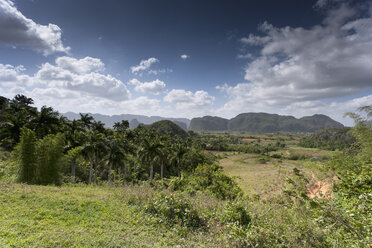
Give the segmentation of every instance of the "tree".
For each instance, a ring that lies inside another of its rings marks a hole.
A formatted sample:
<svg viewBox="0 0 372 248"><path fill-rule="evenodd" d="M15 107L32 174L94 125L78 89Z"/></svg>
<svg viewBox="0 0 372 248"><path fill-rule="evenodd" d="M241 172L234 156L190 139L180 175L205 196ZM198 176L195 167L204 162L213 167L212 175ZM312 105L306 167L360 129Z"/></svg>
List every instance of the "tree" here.
<svg viewBox="0 0 372 248"><path fill-rule="evenodd" d="M85 114L79 113L80 117L80 120L78 120L82 122L84 127L88 129L91 128L91 127L93 123L94 118L88 114Z"/></svg>
<svg viewBox="0 0 372 248"><path fill-rule="evenodd" d="M174 153L172 159L176 162L177 168L178 177L181 177L181 173L182 163L181 165L184 156L187 152L188 150L185 144L184 144L180 141L178 141L173 147Z"/></svg>
<svg viewBox="0 0 372 248"><path fill-rule="evenodd" d="M116 138L116 139L110 141L109 144L109 151L107 159L108 161L109 166L108 171L108 180L110 184L111 182L111 172L113 168L114 170L120 167L124 164L125 154L124 150L121 145L122 143L120 139ZM125 172L125 166L124 169L124 175L126 175Z"/></svg>
<svg viewBox="0 0 372 248"><path fill-rule="evenodd" d="M36 152L37 158L37 183L44 185L52 184L59 185L61 184L61 177L60 173L63 163L64 153L63 155L65 140L65 136L61 133L54 135L48 135L43 138L37 142L37 148Z"/></svg>
<svg viewBox="0 0 372 248"><path fill-rule="evenodd" d="M32 125L34 125L34 129L39 139L49 134L53 134L56 133L60 124L60 116L58 112L53 110L53 108L44 106L42 107L41 107L40 111L32 121Z"/></svg>
<svg viewBox="0 0 372 248"><path fill-rule="evenodd" d="M355 125L353 129L352 128L352 133L355 137L357 141L361 146L362 150L360 154L363 160L367 161L372 162L372 105L367 105L369 106L364 106L359 108L358 111L362 114L352 113L346 113L345 115L350 117L354 119ZM362 113L364 113L365 117L363 117Z"/></svg>
<svg viewBox="0 0 372 248"><path fill-rule="evenodd" d="M27 128L21 128L21 135L20 142L16 148L16 152L19 158L19 163L20 167L18 180L21 182L29 184L35 183L36 179L36 172L37 168L36 157L36 144L37 140L35 132Z"/></svg>
<svg viewBox="0 0 372 248"><path fill-rule="evenodd" d="M156 137L147 137L145 138L144 138L142 143L142 147L139 152L139 155L142 160L148 162L150 166L150 182L152 182L153 178L153 163L155 158L161 153L160 150L163 145L162 145Z"/></svg>
<svg viewBox="0 0 372 248"><path fill-rule="evenodd" d="M71 164L71 171L72 183L75 183L76 179L76 161L77 159L81 154L83 148L82 146L78 146L73 148L68 151L67 156L68 159Z"/></svg>
<svg viewBox="0 0 372 248"><path fill-rule="evenodd" d="M120 122L115 122L113 127L115 131L122 133L126 131L129 127L129 122L127 120L123 120Z"/></svg>
<svg viewBox="0 0 372 248"><path fill-rule="evenodd" d="M89 179L88 183L90 184L92 182L93 170L94 168L94 182L97 183L98 165L100 151L101 152L105 151L105 141L104 136L103 134L96 131L89 131L87 134L86 141L83 147L82 151L85 156L89 158L90 162Z"/></svg>

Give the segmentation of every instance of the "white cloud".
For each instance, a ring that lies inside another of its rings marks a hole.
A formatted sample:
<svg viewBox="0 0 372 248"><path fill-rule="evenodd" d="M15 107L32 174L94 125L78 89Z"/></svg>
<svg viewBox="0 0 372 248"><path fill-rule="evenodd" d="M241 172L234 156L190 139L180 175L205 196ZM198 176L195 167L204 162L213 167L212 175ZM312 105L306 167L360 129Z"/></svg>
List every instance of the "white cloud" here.
<svg viewBox="0 0 372 248"><path fill-rule="evenodd" d="M189 58L190 58L190 56L185 54L183 54L179 57L184 60L185 60Z"/></svg>
<svg viewBox="0 0 372 248"><path fill-rule="evenodd" d="M27 75L23 73L23 67L16 67L9 65L0 64L0 89L1 95L12 99L16 94L23 94L34 99L37 106L40 107L44 105L51 106L62 112L72 111L77 112L88 112L110 114L117 114L128 113L150 115L165 115L164 107L160 105L160 100L150 98L143 96L134 99L130 99L130 93L124 84L119 80L111 76L98 73L105 65L99 67L95 66L89 67L91 60L86 58L80 60L72 58L64 59L63 68L57 64L53 65L48 63L43 64L38 71L33 75ZM84 68L92 68L83 70L78 73L74 67L77 63ZM62 62L57 57L56 61ZM70 61L71 65L65 64ZM94 64L101 64L99 62Z"/></svg>
<svg viewBox="0 0 372 248"><path fill-rule="evenodd" d="M197 91L194 93L190 91L186 91L182 89L173 89L164 97L164 101L170 103L175 103L177 109L182 109L203 108L208 107L212 105L215 99L214 97L209 95L207 91L201 90Z"/></svg>
<svg viewBox="0 0 372 248"><path fill-rule="evenodd" d="M322 24L307 29L300 27L295 28L289 27L278 28L266 22L259 27L265 36L250 35L240 41L249 46L261 46L261 55L248 64L245 70L245 78L248 82L230 86L226 85L217 87L227 94L229 100L219 111L224 114L254 111L279 111L288 107L301 108L306 112L305 106L312 102L319 103L326 99L349 96L362 91L372 86L372 19L370 15L357 18L360 10L341 3L337 8L328 10L327 14Z"/></svg>
<svg viewBox="0 0 372 248"><path fill-rule="evenodd" d="M250 53L246 53L244 54L238 54L237 57L239 59L252 59L255 57Z"/></svg>
<svg viewBox="0 0 372 248"><path fill-rule="evenodd" d="M103 62L99 59L98 58L86 57L82 59L78 59L70 57L64 56L62 57L58 57L56 60L56 65L61 68L78 74L85 74L91 72L96 72L103 71L105 70L105 66Z"/></svg>
<svg viewBox="0 0 372 248"><path fill-rule="evenodd" d="M17 9L12 1L8 0L0 0L0 43L8 44L13 46L16 45L27 46L41 52L45 55L57 52L67 52L71 49L64 46L61 39L62 31L57 25L53 24L43 25L35 23L33 20L27 18L19 11Z"/></svg>
<svg viewBox="0 0 372 248"><path fill-rule="evenodd" d="M165 73L169 73L173 72L173 70L168 68L166 69L154 70L150 70L149 69L148 74L158 75L159 74Z"/></svg>
<svg viewBox="0 0 372 248"><path fill-rule="evenodd" d="M150 93L156 95L157 95L163 92L166 85L164 82L158 79L155 80L150 82L141 82L137 79L131 79L129 82L130 84L135 85L135 91L143 93Z"/></svg>
<svg viewBox="0 0 372 248"><path fill-rule="evenodd" d="M116 101L121 101L126 100L130 97L130 93L125 85L119 80L112 76L99 73L104 68L104 64L98 59L88 57L80 60L74 58L62 57L56 59L56 65L46 63L41 66L39 70L32 76L22 73L21 67L15 67L8 65L0 65L0 87L1 91L12 95L22 92L32 97L34 93L38 93L43 92L50 95L55 94L56 99L69 92L73 98L77 93L82 97L93 97L104 98Z"/></svg>
<svg viewBox="0 0 372 248"><path fill-rule="evenodd" d="M131 69L132 73L136 73L135 74L141 71L147 70L155 63L159 62L160 61L156 58L150 57L152 58L150 58L146 60L142 60L139 65L135 66L132 66Z"/></svg>

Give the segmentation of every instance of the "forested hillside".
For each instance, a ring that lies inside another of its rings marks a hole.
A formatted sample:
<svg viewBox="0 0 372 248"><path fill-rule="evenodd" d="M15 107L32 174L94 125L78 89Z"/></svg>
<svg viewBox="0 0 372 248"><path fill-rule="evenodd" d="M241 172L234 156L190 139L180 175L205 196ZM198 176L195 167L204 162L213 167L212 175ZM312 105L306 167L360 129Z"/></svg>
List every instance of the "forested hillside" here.
<svg viewBox="0 0 372 248"><path fill-rule="evenodd" d="M190 129L194 130L203 131L235 131L258 132L262 133L267 132L312 132L327 128L339 128L344 126L340 123L333 120L329 117L324 115L316 115L305 117L298 119L292 116L283 116L275 114L259 113L243 113L229 120L217 117L211 117L207 116L202 118L194 118L191 120Z"/></svg>

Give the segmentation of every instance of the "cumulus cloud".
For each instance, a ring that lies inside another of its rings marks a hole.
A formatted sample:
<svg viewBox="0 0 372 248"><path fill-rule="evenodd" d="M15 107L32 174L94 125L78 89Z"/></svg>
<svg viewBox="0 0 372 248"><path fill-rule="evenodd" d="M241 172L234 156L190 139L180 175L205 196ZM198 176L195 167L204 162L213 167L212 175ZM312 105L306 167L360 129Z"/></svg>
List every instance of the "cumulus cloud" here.
<svg viewBox="0 0 372 248"><path fill-rule="evenodd" d="M78 59L70 57L64 56L62 57L58 57L55 62L57 66L63 69L79 74L85 74L91 72L96 72L103 71L105 70L105 66L103 62L99 59L98 58L86 57L82 59Z"/></svg>
<svg viewBox="0 0 372 248"><path fill-rule="evenodd" d="M261 25L260 30L264 33L263 37L251 34L240 41L247 46L258 46L261 54L250 62L245 69L245 78L248 82L238 84L234 86L225 85L217 87L228 96L229 100L220 111L225 112L232 111L236 112L241 111L269 110L280 109L292 106L304 107L307 103L321 101L331 98L350 96L372 86L372 35L372 20L370 13L363 17L357 17L361 10L342 3L335 9L329 9L321 25L317 25L308 29L300 27L295 28L291 27L278 28L266 22Z"/></svg>
<svg viewBox="0 0 372 248"><path fill-rule="evenodd" d="M184 60L185 60L189 58L191 56L184 54L183 54L179 57Z"/></svg>
<svg viewBox="0 0 372 248"><path fill-rule="evenodd" d="M150 82L142 82L137 79L131 79L129 82L130 84L135 85L135 91L142 93L150 93L156 95L157 95L163 92L166 85L164 82L158 79L155 80Z"/></svg>
<svg viewBox="0 0 372 248"><path fill-rule="evenodd" d="M54 94L57 99L69 94L73 97L78 93L82 96L104 98L116 101L121 101L126 100L130 97L130 93L125 85L118 79L110 75L106 75L98 72L104 69L104 64L98 59L87 57L79 60L74 58L66 57L61 57L56 59L56 64L54 65L47 63L43 64L37 72L32 76L22 73L21 67L14 67L10 65L0 65L0 87L3 92L13 93L11 94L22 92L31 96L33 92L38 93L44 92L44 94L50 95Z"/></svg>
<svg viewBox="0 0 372 248"><path fill-rule="evenodd" d="M70 48L64 46L61 39L62 31L57 25L49 23L48 25L43 25L35 23L33 20L27 18L19 11L17 9L12 1L8 0L0 0L0 43L12 45L18 45L31 47L33 49L41 52L46 55L57 52L68 52Z"/></svg>
<svg viewBox="0 0 372 248"><path fill-rule="evenodd" d="M146 60L142 60L139 65L135 66L132 66L131 69L132 73L138 73L138 72L147 70L155 63L156 63L160 61L156 58L152 57Z"/></svg>
<svg viewBox="0 0 372 248"><path fill-rule="evenodd" d="M164 101L170 103L175 103L177 109L187 109L204 108L208 107L212 105L215 99L214 97L209 95L207 91L201 90L197 91L194 93L190 91L186 91L182 89L173 89L164 97Z"/></svg>

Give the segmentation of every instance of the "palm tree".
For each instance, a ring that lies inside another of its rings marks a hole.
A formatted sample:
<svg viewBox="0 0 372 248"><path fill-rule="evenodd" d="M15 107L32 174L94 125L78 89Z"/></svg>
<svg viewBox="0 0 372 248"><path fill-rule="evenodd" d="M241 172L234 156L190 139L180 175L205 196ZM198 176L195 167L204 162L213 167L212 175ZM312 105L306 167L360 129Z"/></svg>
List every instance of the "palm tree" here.
<svg viewBox="0 0 372 248"><path fill-rule="evenodd" d="M88 129L92 126L94 118L88 114L85 114L79 113L80 117L80 120L78 120L82 122L84 127Z"/></svg>
<svg viewBox="0 0 372 248"><path fill-rule="evenodd" d="M105 146L105 140L104 135L96 131L89 131L87 136L87 140L82 149L84 155L90 159L89 182L88 180L89 185L92 181L93 171L94 168L94 182L97 183L97 179L98 167L99 157L100 153L104 152L106 147Z"/></svg>
<svg viewBox="0 0 372 248"><path fill-rule="evenodd" d="M108 180L110 184L111 182L111 172L113 166L114 170L124 164L123 163L123 162L126 156L124 150L121 145L123 143L119 140L121 139L114 139L109 142L109 151L107 159L108 161L109 166L108 171ZM125 174L125 166L124 168L124 176Z"/></svg>
<svg viewBox="0 0 372 248"><path fill-rule="evenodd" d="M139 152L139 154L140 158L144 161L149 162L150 166L150 182L152 182L153 178L153 163L155 158L161 153L160 150L163 146L159 141L157 138L151 138L147 137L145 138L144 138L142 143L142 147Z"/></svg>
<svg viewBox="0 0 372 248"><path fill-rule="evenodd" d="M127 120L123 120L120 122L115 122L113 127L115 131L119 132L123 132L127 130L129 127L129 122Z"/></svg>
<svg viewBox="0 0 372 248"><path fill-rule="evenodd" d="M174 153L172 158L176 163L177 165L178 177L181 177L181 168L182 168L181 164L184 156L188 151L187 147L182 143L179 140L173 147Z"/></svg>
<svg viewBox="0 0 372 248"><path fill-rule="evenodd" d="M34 125L34 129L39 139L43 137L48 134L55 133L60 123L60 116L58 112L54 111L52 107L48 107L45 106L41 107L40 111L36 116L32 122L32 125Z"/></svg>

